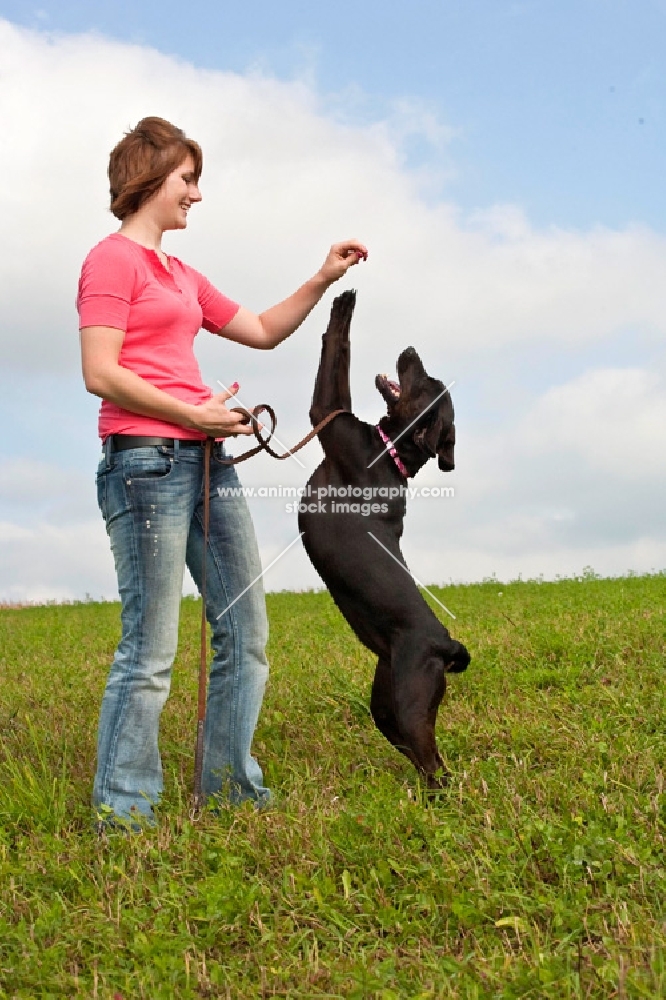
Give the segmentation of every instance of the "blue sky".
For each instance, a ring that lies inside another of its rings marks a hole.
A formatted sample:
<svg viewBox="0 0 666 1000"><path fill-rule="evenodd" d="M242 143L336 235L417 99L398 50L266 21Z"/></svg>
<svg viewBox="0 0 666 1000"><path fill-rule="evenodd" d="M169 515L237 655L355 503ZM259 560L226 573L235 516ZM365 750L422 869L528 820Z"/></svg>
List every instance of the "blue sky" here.
<svg viewBox="0 0 666 1000"><path fill-rule="evenodd" d="M586 564L605 574L666 567L666 531L662 514L666 489L666 143L666 0L536 0L334 4L248 2L229 4L0 2L0 129L10 153L0 164L0 426L11 429L0 442L0 601L114 595L113 567L94 496L97 402L82 387L73 303L80 264L90 246L117 226L106 210L106 162L111 145L144 114L163 114L204 143L203 199L184 234L169 235L167 248L203 270L222 290L258 311L282 297L313 272L330 241L353 233L369 243L370 260L352 274L359 296L353 331L352 385L357 413L370 420L381 415L373 374L391 369L400 350L412 342L436 377L456 380L457 468L449 479L457 498L446 507L412 502L403 543L408 562L424 582L578 573ZM206 384L240 379L247 402L270 401L278 410L282 441L297 440L305 431L320 337L334 293L333 289L296 335L271 356L198 337L197 352ZM281 509L251 502L265 565L294 537L294 520ZM268 588L316 586L319 581L296 547L267 577ZM261 459L242 467L246 484L301 484L302 469ZM307 451L308 472L320 458L315 443ZM424 470L422 484L441 482L437 470Z"/></svg>
<svg viewBox="0 0 666 1000"><path fill-rule="evenodd" d="M521 203L534 223L577 227L600 223L615 227L638 220L665 231L666 203L662 190L666 173L666 74L665 70L666 4L663 0L416 0L406 4L367 0L325 3L262 0L184 4L172 2L74 3L64 0L30 3L1 0L0 14L18 24L50 31L78 32L91 30L180 56L199 67L243 71L253 67L285 79L310 75L342 115L369 120L385 115L392 102L416 97L455 133L445 151L434 150L416 136L405 152L412 162L445 160L447 193L467 212L498 202Z"/></svg>

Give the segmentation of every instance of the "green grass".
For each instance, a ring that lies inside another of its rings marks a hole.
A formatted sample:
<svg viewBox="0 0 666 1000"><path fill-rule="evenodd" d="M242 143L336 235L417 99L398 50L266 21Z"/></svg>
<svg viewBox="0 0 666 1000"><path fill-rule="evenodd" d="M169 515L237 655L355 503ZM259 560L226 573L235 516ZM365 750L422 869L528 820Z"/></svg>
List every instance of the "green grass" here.
<svg viewBox="0 0 666 1000"><path fill-rule="evenodd" d="M161 734L166 788L158 829L141 835L113 835L99 842L92 830L89 806L98 707L120 624L115 604L55 606L0 611L0 997L136 998L261 997L443 998L666 997L666 862L665 575L599 580L590 576L580 580L462 586L433 591L459 616L453 632L474 654L468 673L452 678L440 714L438 741L451 773L450 787L431 805L425 802L413 769L375 731L367 710L373 663L324 593L269 595L272 677L254 746L280 806L262 815L247 807L194 818L189 815L198 656L198 601L183 601L180 648Z"/></svg>

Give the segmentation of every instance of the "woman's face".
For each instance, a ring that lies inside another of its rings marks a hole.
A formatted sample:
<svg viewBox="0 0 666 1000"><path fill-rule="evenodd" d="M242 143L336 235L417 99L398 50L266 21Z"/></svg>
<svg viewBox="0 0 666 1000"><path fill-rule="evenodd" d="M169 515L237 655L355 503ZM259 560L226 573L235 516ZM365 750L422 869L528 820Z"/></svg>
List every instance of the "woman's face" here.
<svg viewBox="0 0 666 1000"><path fill-rule="evenodd" d="M163 231L187 228L187 214L192 204L201 201L202 197L195 176L193 159L189 154L181 164L168 175L162 186L152 199L146 204Z"/></svg>

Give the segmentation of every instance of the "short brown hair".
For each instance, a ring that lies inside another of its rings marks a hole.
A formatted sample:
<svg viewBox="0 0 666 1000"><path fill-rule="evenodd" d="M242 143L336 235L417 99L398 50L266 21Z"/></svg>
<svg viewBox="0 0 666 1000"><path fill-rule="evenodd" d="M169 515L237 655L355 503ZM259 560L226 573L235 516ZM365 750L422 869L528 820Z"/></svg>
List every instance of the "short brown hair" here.
<svg viewBox="0 0 666 1000"><path fill-rule="evenodd" d="M169 174L190 154L193 160L195 177L198 182L202 169L202 152L199 145L187 137L183 131L165 120L157 117L148 117L141 120L116 146L110 154L108 173L110 185L111 212L121 221L135 212L158 191Z"/></svg>

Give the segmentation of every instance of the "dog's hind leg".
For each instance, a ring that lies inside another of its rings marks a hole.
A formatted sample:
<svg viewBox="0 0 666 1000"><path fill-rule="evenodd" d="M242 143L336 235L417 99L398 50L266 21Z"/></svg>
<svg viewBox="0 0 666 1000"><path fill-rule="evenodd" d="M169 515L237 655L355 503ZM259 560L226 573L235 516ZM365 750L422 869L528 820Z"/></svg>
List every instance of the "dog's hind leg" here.
<svg viewBox="0 0 666 1000"><path fill-rule="evenodd" d="M446 671L441 656L432 653L424 662L410 666L403 663L400 670L395 672L394 692L395 716L403 743L409 751L408 755L418 769L425 777L429 788L443 787L446 777L443 761L439 753L435 737L435 727L438 709L446 688ZM437 774L444 771L444 775Z"/></svg>
<svg viewBox="0 0 666 1000"><path fill-rule="evenodd" d="M392 686L390 661L380 656L376 669L371 692L370 707L371 713L376 726L382 734L394 747L407 756L414 765L418 767L418 763L410 749L406 745L401 735L395 715Z"/></svg>
<svg viewBox="0 0 666 1000"><path fill-rule="evenodd" d="M313 427L331 412L337 409L351 410L351 397L349 381L350 355L349 333L356 295L355 291L346 291L334 300L327 329L322 338L322 348L310 412L310 417Z"/></svg>

